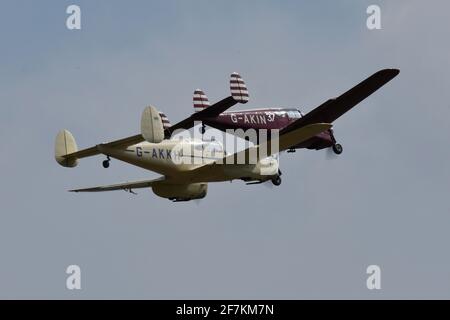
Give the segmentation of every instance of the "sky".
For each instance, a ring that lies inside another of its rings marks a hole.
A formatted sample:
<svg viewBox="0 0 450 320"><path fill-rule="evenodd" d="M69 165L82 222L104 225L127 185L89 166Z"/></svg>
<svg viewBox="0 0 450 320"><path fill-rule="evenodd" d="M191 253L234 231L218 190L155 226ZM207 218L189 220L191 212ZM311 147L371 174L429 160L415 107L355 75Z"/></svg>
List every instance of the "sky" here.
<svg viewBox="0 0 450 320"><path fill-rule="evenodd" d="M0 298L83 299L383 299L450 298L450 212L449 191L450 81L448 1L350 1L117 1L46 1L2 0L0 14L0 113L0 173ZM175 123L192 113L192 92L201 87L213 102L228 96L228 75L236 70L244 77L250 93L250 101L245 107L297 107L306 112L345 91L382 68L400 68L400 75L335 122L335 135L345 150L341 156L329 158L328 152L303 150L280 156L283 182L279 187L226 182L210 184L207 197L199 201L173 203L142 188L137 196L124 192L72 194L67 189L154 178L157 174L113 160L109 169L101 168L102 156L83 159L76 169L61 168L54 160L54 138L62 127L72 132L81 148L139 133L140 112L151 103ZM81 7L81 30L66 29L66 8L73 3ZM77 264L81 269L81 290L66 289L66 267ZM381 30L368 30L366 8L373 3L381 6ZM378 265L381 270L381 290L367 290L367 266Z"/></svg>

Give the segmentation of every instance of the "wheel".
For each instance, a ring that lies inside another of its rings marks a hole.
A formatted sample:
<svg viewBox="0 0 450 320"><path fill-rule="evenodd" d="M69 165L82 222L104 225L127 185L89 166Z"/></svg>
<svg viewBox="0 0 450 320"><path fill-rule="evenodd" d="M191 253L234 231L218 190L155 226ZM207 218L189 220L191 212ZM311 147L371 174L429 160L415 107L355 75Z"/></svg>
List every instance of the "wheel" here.
<svg viewBox="0 0 450 320"><path fill-rule="evenodd" d="M205 134L206 130L205 125L202 125L202 127L200 129L201 134Z"/></svg>
<svg viewBox="0 0 450 320"><path fill-rule="evenodd" d="M109 164L109 160L104 160L102 163L102 164L104 168L109 168L110 162Z"/></svg>
<svg viewBox="0 0 450 320"><path fill-rule="evenodd" d="M332 147L333 150L335 154L339 154L338 155L342 153L343 152L343 148L341 144L334 144Z"/></svg>
<svg viewBox="0 0 450 320"><path fill-rule="evenodd" d="M282 181L280 176L275 176L277 177L272 178L272 182L275 186L279 186L280 185Z"/></svg>

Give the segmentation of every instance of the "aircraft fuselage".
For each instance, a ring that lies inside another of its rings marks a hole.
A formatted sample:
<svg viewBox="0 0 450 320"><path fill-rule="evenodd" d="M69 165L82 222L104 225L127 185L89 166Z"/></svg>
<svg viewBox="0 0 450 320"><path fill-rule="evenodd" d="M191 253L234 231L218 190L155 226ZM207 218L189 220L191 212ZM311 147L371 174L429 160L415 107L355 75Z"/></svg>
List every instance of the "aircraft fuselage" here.
<svg viewBox="0 0 450 320"><path fill-rule="evenodd" d="M241 111L225 112L214 118L209 118L204 120L203 123L207 125L218 129L224 131L231 128L232 130L241 129L245 130L252 129L258 131L262 129L270 130L275 129L279 129L280 130L302 117L302 113L298 109L290 108L262 108L264 109L243 110ZM319 150L333 146L335 141L334 139L332 130L331 129L321 133L306 141L293 147L296 149L303 148Z"/></svg>
<svg viewBox="0 0 450 320"><path fill-rule="evenodd" d="M254 180L264 181L278 174L278 160L272 157L268 157L259 161L255 164L236 164L218 165L211 169L206 176L198 175L187 178L186 176L192 170L222 159L225 155L222 144L215 142L206 142L200 141L192 142L179 142L175 140L165 140L157 144L153 143L144 142L124 148L111 148L104 145L98 145L100 152L110 157L129 163L133 165L171 177L174 182L178 179L184 180L188 179L190 183L197 182L203 182L226 181L235 179Z"/></svg>

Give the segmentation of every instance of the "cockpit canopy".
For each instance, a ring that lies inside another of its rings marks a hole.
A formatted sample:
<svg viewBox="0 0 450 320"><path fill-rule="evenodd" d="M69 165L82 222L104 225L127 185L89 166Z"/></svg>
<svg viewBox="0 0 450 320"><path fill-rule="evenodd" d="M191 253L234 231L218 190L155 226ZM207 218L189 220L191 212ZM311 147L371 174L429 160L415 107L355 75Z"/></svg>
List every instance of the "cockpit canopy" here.
<svg viewBox="0 0 450 320"><path fill-rule="evenodd" d="M289 119L298 119L302 117L304 115L298 110L295 109L287 111L287 115Z"/></svg>
<svg viewBox="0 0 450 320"><path fill-rule="evenodd" d="M192 142L193 152L201 152L204 156L213 157L221 156L225 155L223 145L220 143L216 141L194 141L196 142Z"/></svg>

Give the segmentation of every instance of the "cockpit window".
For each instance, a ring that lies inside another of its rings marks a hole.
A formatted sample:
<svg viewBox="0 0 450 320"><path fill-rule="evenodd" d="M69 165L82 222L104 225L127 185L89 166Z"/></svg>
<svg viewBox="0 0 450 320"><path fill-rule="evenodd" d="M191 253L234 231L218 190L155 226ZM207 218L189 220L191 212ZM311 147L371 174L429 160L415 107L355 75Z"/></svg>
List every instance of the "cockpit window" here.
<svg viewBox="0 0 450 320"><path fill-rule="evenodd" d="M297 119L302 117L301 113L297 110L291 110L293 111L288 111L287 113L289 118L292 119Z"/></svg>
<svg viewBox="0 0 450 320"><path fill-rule="evenodd" d="M287 114L283 111L274 111L273 113L278 116L283 117Z"/></svg>

